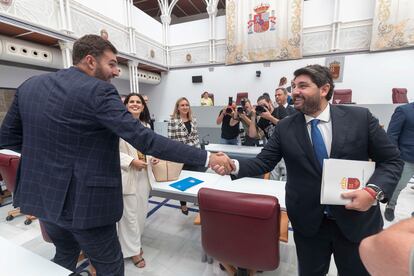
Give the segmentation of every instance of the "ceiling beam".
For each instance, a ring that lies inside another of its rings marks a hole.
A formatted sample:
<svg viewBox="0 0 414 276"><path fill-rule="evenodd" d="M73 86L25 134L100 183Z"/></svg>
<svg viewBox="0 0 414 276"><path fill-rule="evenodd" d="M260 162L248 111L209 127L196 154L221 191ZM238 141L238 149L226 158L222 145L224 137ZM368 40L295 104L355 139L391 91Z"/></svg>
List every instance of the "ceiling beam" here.
<svg viewBox="0 0 414 276"><path fill-rule="evenodd" d="M194 3L191 1L193 0L188 0L188 1L198 13L202 13L198 8L195 4L194 6Z"/></svg>

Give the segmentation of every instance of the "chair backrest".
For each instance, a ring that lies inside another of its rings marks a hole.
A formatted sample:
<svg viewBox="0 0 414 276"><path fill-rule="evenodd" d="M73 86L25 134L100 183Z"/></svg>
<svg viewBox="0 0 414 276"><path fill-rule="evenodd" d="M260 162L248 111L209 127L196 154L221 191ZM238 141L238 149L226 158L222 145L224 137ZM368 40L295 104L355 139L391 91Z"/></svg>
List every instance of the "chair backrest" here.
<svg viewBox="0 0 414 276"><path fill-rule="evenodd" d="M237 93L236 101L236 105L240 105L241 104L241 100L244 98L248 98L248 92L241 92Z"/></svg>
<svg viewBox="0 0 414 276"><path fill-rule="evenodd" d="M393 88L392 91L392 99L393 103L408 103L407 90L406 88Z"/></svg>
<svg viewBox="0 0 414 276"><path fill-rule="evenodd" d="M210 97L214 106L214 94L212 93L208 93L209 97L209 99Z"/></svg>
<svg viewBox="0 0 414 276"><path fill-rule="evenodd" d="M0 153L0 173L5 183L7 188L10 192L14 192L15 187L16 183L16 178L18 166L20 161L20 157L15 155L11 155L5 154Z"/></svg>
<svg viewBox="0 0 414 276"><path fill-rule="evenodd" d="M333 91L333 98L332 103L335 104L348 104L352 103L352 90L350 89L338 89Z"/></svg>
<svg viewBox="0 0 414 276"><path fill-rule="evenodd" d="M203 188L198 191L198 199L201 218L202 244L204 250L206 254L220 261L234 265L240 268L268 271L276 269L279 264L279 226L280 208L277 198L270 196L225 191Z"/></svg>

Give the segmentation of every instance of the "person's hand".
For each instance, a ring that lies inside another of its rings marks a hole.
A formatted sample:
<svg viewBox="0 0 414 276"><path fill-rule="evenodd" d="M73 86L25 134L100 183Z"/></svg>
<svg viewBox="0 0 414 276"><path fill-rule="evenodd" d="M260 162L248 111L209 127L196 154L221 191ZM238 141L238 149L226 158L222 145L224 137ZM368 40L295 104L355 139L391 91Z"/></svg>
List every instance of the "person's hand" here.
<svg viewBox="0 0 414 276"><path fill-rule="evenodd" d="M143 170L141 169L146 169L148 164L146 162L139 159L134 159L131 163L133 167L139 171Z"/></svg>
<svg viewBox="0 0 414 276"><path fill-rule="evenodd" d="M158 164L160 160L156 158L152 157L150 160L151 164L154 165Z"/></svg>
<svg viewBox="0 0 414 276"><path fill-rule="evenodd" d="M217 153L212 153L210 154L209 163L209 167L211 168L217 173L221 175L229 174L236 169L234 162L225 154L221 152Z"/></svg>
<svg viewBox="0 0 414 276"><path fill-rule="evenodd" d="M257 106L254 106L251 110L251 118L256 118L256 114L257 116L256 111L255 107Z"/></svg>
<svg viewBox="0 0 414 276"><path fill-rule="evenodd" d="M273 117L269 111L266 107L264 107L265 111L266 112L262 112L260 115L261 118L265 119L270 121L272 117Z"/></svg>
<svg viewBox="0 0 414 276"><path fill-rule="evenodd" d="M350 210L363 211L361 212L366 211L370 209L376 200L366 191L362 189L363 190L358 190L350 192L342 193L342 198L347 199L351 199L351 202L345 205L345 208Z"/></svg>

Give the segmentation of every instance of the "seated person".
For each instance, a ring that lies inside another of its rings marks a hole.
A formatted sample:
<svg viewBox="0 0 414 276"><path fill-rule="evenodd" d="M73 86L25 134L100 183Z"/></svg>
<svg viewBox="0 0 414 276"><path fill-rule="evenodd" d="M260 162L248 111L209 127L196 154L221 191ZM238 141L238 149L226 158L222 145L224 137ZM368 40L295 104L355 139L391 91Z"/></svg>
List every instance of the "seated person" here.
<svg viewBox="0 0 414 276"><path fill-rule="evenodd" d="M214 105L212 100L209 96L209 94L206 90L201 96L201 100L200 102L201 106L212 106Z"/></svg>

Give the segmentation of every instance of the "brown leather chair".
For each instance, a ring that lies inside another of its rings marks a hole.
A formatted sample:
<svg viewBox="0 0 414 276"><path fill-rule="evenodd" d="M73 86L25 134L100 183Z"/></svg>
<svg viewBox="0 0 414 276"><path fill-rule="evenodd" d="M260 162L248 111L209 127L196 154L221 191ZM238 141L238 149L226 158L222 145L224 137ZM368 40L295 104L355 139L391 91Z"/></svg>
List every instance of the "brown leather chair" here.
<svg viewBox="0 0 414 276"><path fill-rule="evenodd" d="M407 89L405 88L393 88L392 91L392 100L394 104L401 103L408 103L407 93Z"/></svg>
<svg viewBox="0 0 414 276"><path fill-rule="evenodd" d="M352 90L350 89L338 89L333 91L333 98L332 103L335 104L351 104L352 102Z"/></svg>
<svg viewBox="0 0 414 276"><path fill-rule="evenodd" d="M20 160L20 157L15 155L11 155L0 153L0 173L2 176L8 190L13 193L15 188L17 171ZM8 212L8 216L6 218L7 221L11 221L17 216L22 215L19 208L16 208ZM24 223L27 225L31 224L31 222L37 217L27 215Z"/></svg>
<svg viewBox="0 0 414 276"><path fill-rule="evenodd" d="M276 269L279 265L279 229L280 207L277 198L271 196L232 192L203 188L198 191L198 199L201 218L201 235L203 250L210 256L223 263L230 264L238 267L237 275L247 275L247 270L253 270L270 271Z"/></svg>
<svg viewBox="0 0 414 276"><path fill-rule="evenodd" d="M236 101L236 105L240 105L241 104L241 100L245 98L248 98L248 92L241 92L237 93Z"/></svg>

